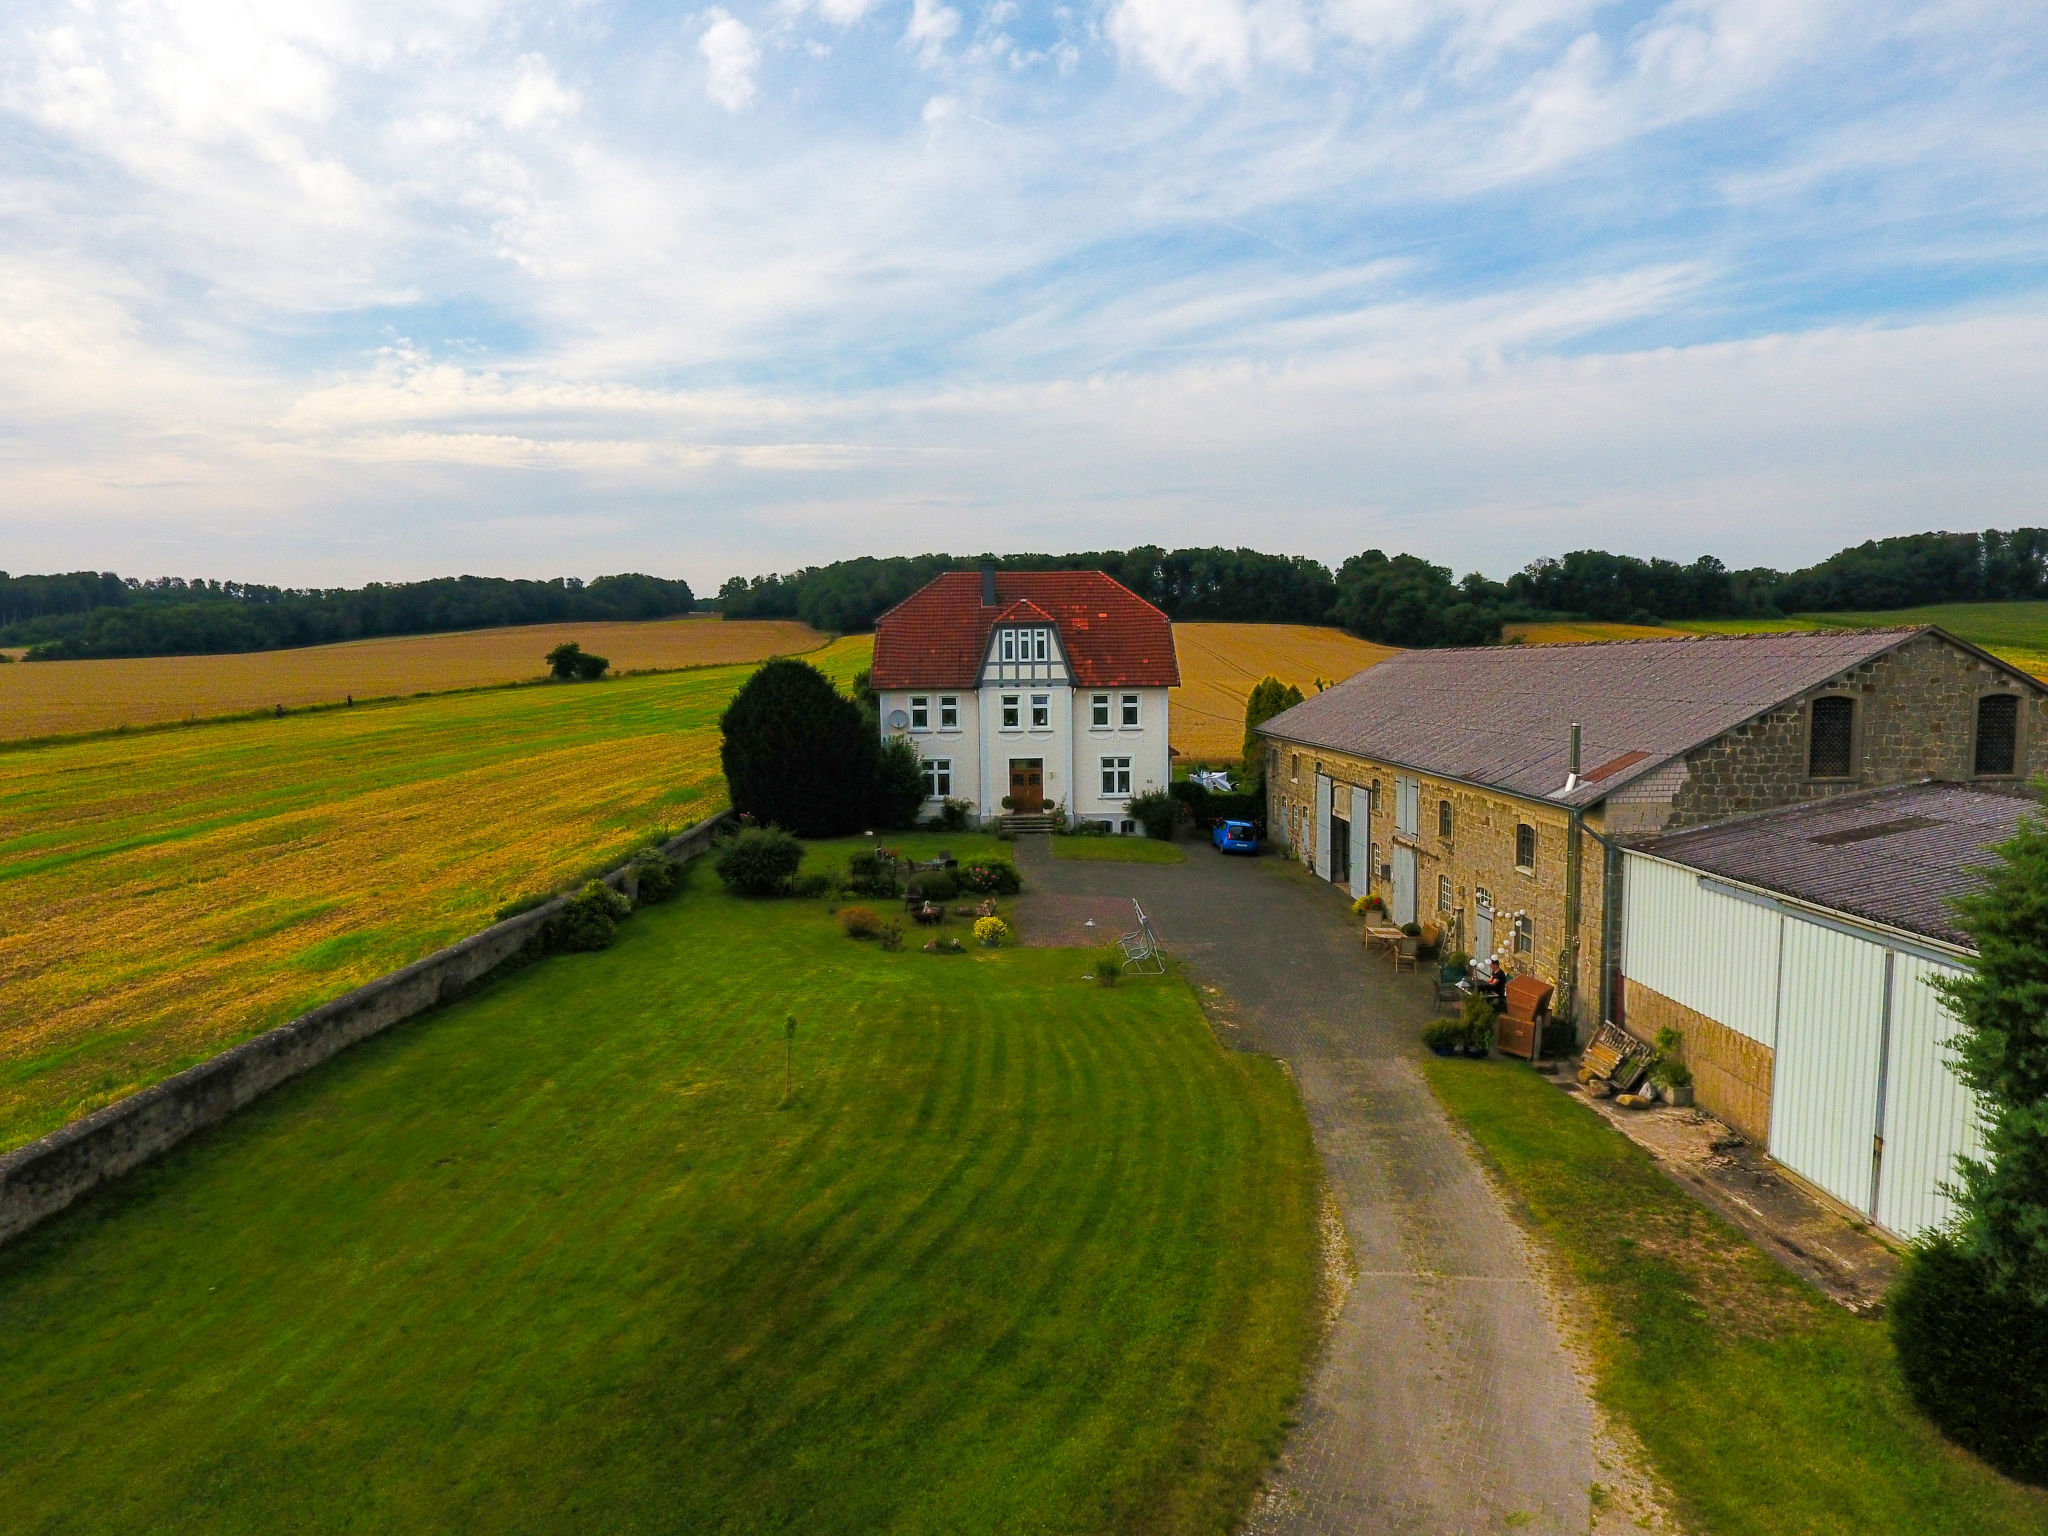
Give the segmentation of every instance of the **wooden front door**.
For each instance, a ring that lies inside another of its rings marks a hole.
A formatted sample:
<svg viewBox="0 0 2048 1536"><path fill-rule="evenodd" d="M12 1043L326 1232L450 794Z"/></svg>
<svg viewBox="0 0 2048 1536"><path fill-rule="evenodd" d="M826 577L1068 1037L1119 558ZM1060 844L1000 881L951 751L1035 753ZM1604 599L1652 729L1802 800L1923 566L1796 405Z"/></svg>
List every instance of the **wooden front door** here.
<svg viewBox="0 0 2048 1536"><path fill-rule="evenodd" d="M1042 759L1019 760L1013 759L1010 764L1010 795L1014 811L1019 814L1036 814L1044 810Z"/></svg>

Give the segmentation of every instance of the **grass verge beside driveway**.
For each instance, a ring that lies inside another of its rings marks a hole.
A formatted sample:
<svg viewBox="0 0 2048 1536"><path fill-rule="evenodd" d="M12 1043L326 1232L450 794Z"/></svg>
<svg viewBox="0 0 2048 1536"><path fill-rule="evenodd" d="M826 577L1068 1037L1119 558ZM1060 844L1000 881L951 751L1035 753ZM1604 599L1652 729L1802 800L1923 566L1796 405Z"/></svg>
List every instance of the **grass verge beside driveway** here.
<svg viewBox="0 0 2048 1536"><path fill-rule="evenodd" d="M1049 839L1055 857L1072 860L1162 865L1183 863L1187 855L1175 843L1139 836L1055 836Z"/></svg>
<svg viewBox="0 0 2048 1536"><path fill-rule="evenodd" d="M1646 1445L1656 1474L1677 1496L1679 1520L1696 1536L1783 1536L1787 1533L1884 1533L1888 1536L2037 1536L2048 1527L2048 1495L2007 1481L1944 1442L1907 1401L1883 1322L1850 1315L1786 1273L1664 1177L1645 1153L1580 1103L1520 1063L1431 1060L1424 1069L1441 1102L1474 1137L1521 1213L1554 1255L1576 1293L1568 1304L1591 1345L1598 1397Z"/></svg>
<svg viewBox="0 0 2048 1536"><path fill-rule="evenodd" d="M845 939L822 901L738 901L697 865L674 902L632 916L608 952L551 957L461 1002L354 1048L0 1252L0 1524L11 1536L97 1533L673 1531L736 1533L1218 1532L1231 1528L1262 1481L1315 1341L1317 1163L1301 1101L1278 1063L1222 1049L1178 976L1094 987L1071 951L1007 948L940 957ZM794 1015L794 1092L785 1097L785 1017Z"/></svg>

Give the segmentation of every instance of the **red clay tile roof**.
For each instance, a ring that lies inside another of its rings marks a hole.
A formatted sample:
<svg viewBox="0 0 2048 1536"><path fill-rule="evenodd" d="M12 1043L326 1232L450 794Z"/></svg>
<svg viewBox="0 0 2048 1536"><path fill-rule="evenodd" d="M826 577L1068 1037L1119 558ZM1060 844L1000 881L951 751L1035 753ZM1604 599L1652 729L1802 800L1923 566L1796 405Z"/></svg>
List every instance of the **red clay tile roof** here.
<svg viewBox="0 0 2048 1536"><path fill-rule="evenodd" d="M1083 571L997 572L997 605L983 607L981 573L963 571L944 574L877 619L872 681L875 688L974 687L978 680L992 630L1000 622L1051 623L1056 629L1077 686L1178 686L1180 682L1170 622L1162 612L1101 572Z"/></svg>

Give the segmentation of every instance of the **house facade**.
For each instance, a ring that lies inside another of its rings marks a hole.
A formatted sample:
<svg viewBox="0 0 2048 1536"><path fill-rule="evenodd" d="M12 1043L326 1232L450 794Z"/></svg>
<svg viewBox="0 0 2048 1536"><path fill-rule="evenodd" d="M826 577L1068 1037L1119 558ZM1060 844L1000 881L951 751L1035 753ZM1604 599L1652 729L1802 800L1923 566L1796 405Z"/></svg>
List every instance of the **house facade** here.
<svg viewBox="0 0 2048 1536"><path fill-rule="evenodd" d="M1586 1026L1626 1014L1622 984L1624 852L1631 842L1756 812L1922 780L2013 787L2048 769L2048 691L2030 677L1934 628L1402 652L1265 724L1269 832L1321 876L1355 893L1382 892L1396 920L1441 923L1451 945L1554 983L1559 1014Z"/></svg>
<svg viewBox="0 0 2048 1536"><path fill-rule="evenodd" d="M1169 690L1180 683L1170 623L1161 611L1100 572L983 572L944 574L878 619L872 675L884 738L901 736L913 742L925 766L927 813L949 800L964 801L980 823L1011 813L1106 821L1116 833L1138 831L1127 809L1133 796L1165 788L1170 781Z"/></svg>

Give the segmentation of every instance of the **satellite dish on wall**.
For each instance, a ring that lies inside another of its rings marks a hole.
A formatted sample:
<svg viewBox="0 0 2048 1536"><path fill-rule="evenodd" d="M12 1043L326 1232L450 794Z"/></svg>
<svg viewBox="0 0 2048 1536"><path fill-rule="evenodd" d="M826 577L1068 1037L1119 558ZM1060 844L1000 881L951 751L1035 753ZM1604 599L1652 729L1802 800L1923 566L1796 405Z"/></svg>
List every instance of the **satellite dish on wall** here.
<svg viewBox="0 0 2048 1536"><path fill-rule="evenodd" d="M899 730L904 729L908 723L908 716L902 709L891 711L888 721L891 728Z"/></svg>

